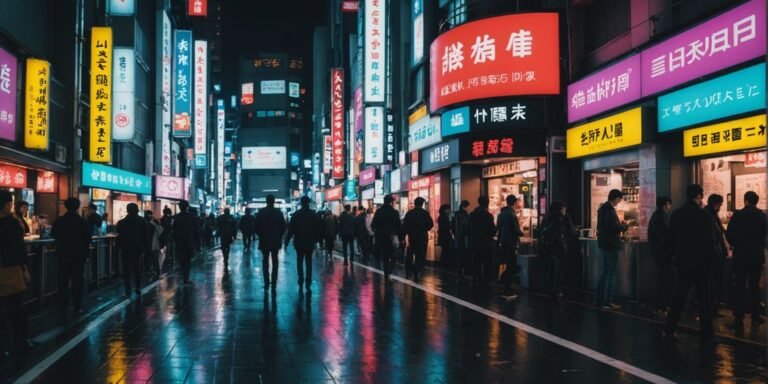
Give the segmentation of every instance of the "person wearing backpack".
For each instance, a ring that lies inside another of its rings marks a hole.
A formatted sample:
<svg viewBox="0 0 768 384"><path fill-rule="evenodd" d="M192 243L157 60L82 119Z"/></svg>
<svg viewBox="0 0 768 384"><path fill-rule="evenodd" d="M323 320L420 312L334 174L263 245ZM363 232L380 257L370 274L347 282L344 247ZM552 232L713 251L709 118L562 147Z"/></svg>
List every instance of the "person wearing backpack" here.
<svg viewBox="0 0 768 384"><path fill-rule="evenodd" d="M542 228L540 240L543 248L552 263L551 280L553 298L557 300L561 300L563 296L562 289L563 276L566 258L568 251L568 243L570 239L575 233L566 215L566 206L561 202L557 202L550 203L549 212L542 224Z"/></svg>
<svg viewBox="0 0 768 384"><path fill-rule="evenodd" d="M228 265L231 246L237 235L237 224L234 218L231 216L229 208L225 208L223 214L217 218L218 235L220 240L224 263L224 270L228 270Z"/></svg>

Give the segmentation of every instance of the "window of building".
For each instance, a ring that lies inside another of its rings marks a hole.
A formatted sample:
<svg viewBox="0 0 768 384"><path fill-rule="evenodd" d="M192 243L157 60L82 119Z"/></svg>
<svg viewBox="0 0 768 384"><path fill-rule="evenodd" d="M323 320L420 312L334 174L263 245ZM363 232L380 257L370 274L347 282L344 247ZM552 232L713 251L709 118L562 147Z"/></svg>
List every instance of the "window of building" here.
<svg viewBox="0 0 768 384"><path fill-rule="evenodd" d="M462 23L466 22L467 16L467 9L466 0L451 0L448 5L448 16L447 20L451 27L462 24Z"/></svg>
<svg viewBox="0 0 768 384"><path fill-rule="evenodd" d="M585 42L585 48L587 52L592 52L620 36L630 31L630 0L596 0L591 6L585 9L584 16L584 30L586 38Z"/></svg>

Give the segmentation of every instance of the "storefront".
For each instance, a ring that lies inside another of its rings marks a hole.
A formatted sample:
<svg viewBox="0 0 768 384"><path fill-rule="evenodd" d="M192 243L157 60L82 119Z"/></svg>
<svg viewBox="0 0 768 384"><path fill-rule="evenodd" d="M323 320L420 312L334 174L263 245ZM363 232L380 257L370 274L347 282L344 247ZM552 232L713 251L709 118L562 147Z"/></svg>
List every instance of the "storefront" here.
<svg viewBox="0 0 768 384"><path fill-rule="evenodd" d="M366 208L373 207L374 202L373 201L375 196L374 185L376 181L377 168L373 167L371 167L361 170L358 176L358 184L360 188L360 197L361 205Z"/></svg>
<svg viewBox="0 0 768 384"><path fill-rule="evenodd" d="M335 214L339 214L340 210L341 201L344 193L344 185L339 185L325 190L325 198L324 198L326 209L329 210Z"/></svg>
<svg viewBox="0 0 768 384"><path fill-rule="evenodd" d="M0 190L10 191L14 197L14 202L25 201L30 204L28 216L31 236L38 236L49 228L51 224L60 213L59 202L67 197L69 178L65 175L52 171L32 168L11 163L0 161Z"/></svg>
<svg viewBox="0 0 768 384"><path fill-rule="evenodd" d="M140 210L152 209L152 203L151 199L153 191L151 177L126 171L110 166L87 162L82 162L82 186L90 188L90 195L88 201L81 201L81 206L86 208L90 201L102 201L108 216L108 224L113 225L126 216L127 205L131 203L139 204Z"/></svg>
<svg viewBox="0 0 768 384"><path fill-rule="evenodd" d="M426 259L429 261L438 261L440 258L440 253L436 251L437 229L437 219L439 212L439 208L442 203L442 198L446 196L448 185L441 183L441 177L439 173L431 176L424 176L408 181L407 208L406 212L414 207L414 202L416 198L420 197L426 200L426 204L425 208L433 219L435 226L429 233L429 239ZM405 203L401 198L401 207Z"/></svg>
<svg viewBox="0 0 768 384"><path fill-rule="evenodd" d="M487 186L486 188L490 202L489 210L495 218L506 204L506 196L513 195L518 198L518 218L524 235L522 239L523 244L533 243L534 231L538 224L539 214L539 200L538 159L521 159L488 166L482 168L482 176Z"/></svg>

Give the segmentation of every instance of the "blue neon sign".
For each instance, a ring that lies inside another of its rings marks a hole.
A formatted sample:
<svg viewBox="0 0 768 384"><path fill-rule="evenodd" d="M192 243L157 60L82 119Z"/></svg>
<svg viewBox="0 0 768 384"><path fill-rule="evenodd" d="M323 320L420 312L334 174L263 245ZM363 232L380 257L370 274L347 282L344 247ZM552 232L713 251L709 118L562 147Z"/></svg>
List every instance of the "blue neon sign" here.
<svg viewBox="0 0 768 384"><path fill-rule="evenodd" d="M115 191L125 192L146 195L152 195L152 182L150 177L143 175L122 170L117 168L95 163L83 162L82 175L82 185Z"/></svg>
<svg viewBox="0 0 768 384"><path fill-rule="evenodd" d="M441 123L442 137L468 132L470 131L470 108L467 106L451 110L450 110L442 114L441 119Z"/></svg>

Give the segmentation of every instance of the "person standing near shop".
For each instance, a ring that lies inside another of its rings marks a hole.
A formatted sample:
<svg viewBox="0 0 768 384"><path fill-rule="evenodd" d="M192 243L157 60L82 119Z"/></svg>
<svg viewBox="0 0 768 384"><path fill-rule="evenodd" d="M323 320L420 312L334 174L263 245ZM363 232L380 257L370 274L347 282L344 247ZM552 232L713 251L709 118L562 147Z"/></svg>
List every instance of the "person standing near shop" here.
<svg viewBox="0 0 768 384"><path fill-rule="evenodd" d="M361 256L364 260L368 258L369 250L369 246L368 233L366 227L366 212L364 207L360 206L357 211L357 214L354 219L355 235L360 257Z"/></svg>
<svg viewBox="0 0 768 384"><path fill-rule="evenodd" d="M511 286L513 278L519 272L519 267L517 263L517 259L520 243L520 237L524 235L519 224L516 210L517 200L516 196L511 194L506 196L506 207L502 208L497 217L498 235L498 241L500 246L502 259L506 267L501 278L503 285L503 290L502 297L507 301L516 299L518 295L512 291Z"/></svg>
<svg viewBox="0 0 768 384"><path fill-rule="evenodd" d="M412 266L413 278L417 281L423 272L429 238L428 232L434 227L434 222L428 212L424 209L425 199L421 197L417 197L414 201L414 207L406 213L403 222L403 232L407 238L406 242L403 244L404 248L409 248L409 254L413 256L412 262L406 262L406 265L410 264Z"/></svg>
<svg viewBox="0 0 768 384"><path fill-rule="evenodd" d="M224 208L223 214L217 218L217 222L218 234L220 241L224 264L224 270L226 271L228 267L231 245L235 241L237 234L237 224L234 218L231 216L229 208Z"/></svg>
<svg viewBox="0 0 768 384"><path fill-rule="evenodd" d="M146 251L146 260L151 267L154 274L154 279L159 278L161 273L160 256L161 245L160 240L163 234L164 229L160 223L155 219L151 210L146 210L144 216L147 223L147 229L148 233Z"/></svg>
<svg viewBox="0 0 768 384"><path fill-rule="evenodd" d="M147 250L146 247L147 243L148 231L147 225L143 219L138 215L139 211L138 205L134 203L130 203L127 207L127 216L118 222L117 226L118 242L118 246L121 252L123 267L123 274L125 290L125 296L130 298L131 292L131 284L130 280L132 274L135 284L134 292L141 297L141 288L142 258Z"/></svg>
<svg viewBox="0 0 768 384"><path fill-rule="evenodd" d="M469 213L468 214L469 201L463 200L460 204L460 208L455 212L452 224L452 232L454 237L455 253L455 257L460 277L461 279L465 275L465 271L469 265L468 261L470 257L468 250L468 230L467 226Z"/></svg>
<svg viewBox="0 0 768 384"><path fill-rule="evenodd" d="M670 239L673 255L673 261L677 269L677 282L672 297L664 328L664 337L671 339L676 338L675 332L686 300L691 287L695 287L699 309L699 318L701 337L714 337L714 331L712 321L710 285L711 270L715 267L720 257L719 252L719 239L717 239L717 229L710 215L702 208L703 190L700 185L692 184L687 187L686 191L687 203L673 212L670 219Z"/></svg>
<svg viewBox="0 0 768 384"><path fill-rule="evenodd" d="M322 232L321 223L314 210L310 210L310 198L304 195L300 201L301 208L293 214L290 221L285 242L286 249L292 238L294 241L294 246L297 256L297 271L299 290L300 292L304 286L307 292L311 292L312 272L312 256L315 245L322 237Z"/></svg>
<svg viewBox="0 0 768 384"><path fill-rule="evenodd" d="M448 267L453 262L455 257L453 245L453 237L451 233L450 206L447 204L443 204L439 209L439 215L437 220L438 224L438 231L437 235L438 245L441 249L441 264Z"/></svg>
<svg viewBox="0 0 768 384"><path fill-rule="evenodd" d="M497 231L493 217L488 210L489 200L488 196L480 196L478 199L478 206L468 217L467 224L468 228L469 244L471 250L474 267L473 274L473 285L478 285L487 286L491 271L491 259L494 240L493 238Z"/></svg>
<svg viewBox="0 0 768 384"><path fill-rule="evenodd" d="M368 251L368 255L373 254L375 260L379 260L379 251L377 246L374 240L374 232L372 228L372 223L374 215L374 208L367 208L365 215L365 232L367 239Z"/></svg>
<svg viewBox="0 0 768 384"><path fill-rule="evenodd" d="M263 256L262 262L264 283L265 283L264 289L267 290L270 284L274 293L276 287L278 275L278 253L281 248L283 236L285 233L287 225L284 217L281 211L274 207L275 201L275 196L270 194L266 198L266 207L260 209L255 219L255 231L259 239L259 248L262 252ZM270 258L272 262L271 279L270 281Z"/></svg>
<svg viewBox="0 0 768 384"><path fill-rule="evenodd" d="M343 211L339 217L339 235L342 241L342 251L344 262L343 260L344 267L349 264L348 258L354 259L354 247L355 229L354 216L351 212L351 205L345 205Z"/></svg>
<svg viewBox="0 0 768 384"><path fill-rule="evenodd" d="M163 232L161 238L161 245L164 249L165 259L163 263L161 263L161 268L165 268L165 265L172 266L175 264L175 242L172 234L173 216L171 209L166 206L163 210L163 216L160 222L163 228Z"/></svg>
<svg viewBox="0 0 768 384"><path fill-rule="evenodd" d="M718 250L719 257L717 263L711 271L710 282L711 292L710 290L713 316L717 315L717 311L719 304L719 297L722 290L722 284L724 272L725 259L727 258L729 248L726 242L725 235L725 230L720 219L719 214L723 204L724 200L723 196L718 194L713 194L708 197L705 209L710 215L715 224L717 230Z"/></svg>
<svg viewBox="0 0 768 384"><path fill-rule="evenodd" d="M87 221L89 226L89 230L92 236L99 236L103 220L101 215L99 215L98 210L95 204L92 201L88 206L88 210Z"/></svg>
<svg viewBox="0 0 768 384"><path fill-rule="evenodd" d="M669 294L673 290L674 286L672 258L672 249L670 241L670 215L672 204L671 198L662 196L657 198L656 203L656 209L649 220L648 229L648 241L651 254L656 262L657 272L657 288L654 313L661 314L666 313L669 307Z"/></svg>
<svg viewBox="0 0 768 384"><path fill-rule="evenodd" d="M761 301L759 283L765 260L766 232L766 215L757 208L759 197L754 191L747 191L744 196L745 207L735 212L729 224L727 232L728 241L733 246L733 263L735 282L733 313L734 311L735 327L739 328L743 327L743 320L745 311L744 304L744 294L745 286L749 284L750 310L753 327L763 323Z"/></svg>
<svg viewBox="0 0 768 384"><path fill-rule="evenodd" d="M596 306L606 309L618 309L622 307L613 302L613 293L616 282L616 276L619 254L622 247L621 233L627 230L627 225L619 220L615 207L623 200L623 193L619 190L613 189L609 192L608 201L602 204L598 210L597 215L597 226L598 246L602 255L602 271L598 283L595 302Z"/></svg>
<svg viewBox="0 0 768 384"><path fill-rule="evenodd" d="M254 236L254 217L251 213L250 208L246 208L244 216L240 219L239 228L243 236L243 243L245 251L250 251L251 247Z"/></svg>
<svg viewBox="0 0 768 384"><path fill-rule="evenodd" d="M335 215L329 210L327 210L323 218L323 234L324 244L325 248L326 260L332 259L333 255L334 246L337 234L338 221Z"/></svg>
<svg viewBox="0 0 768 384"><path fill-rule="evenodd" d="M401 228L401 222L398 212L393 208L394 200L393 195L386 195L384 198L384 205L376 211L371 223L371 227L374 232L375 241L378 245L382 260L385 277L385 280L388 281L394 266L394 250L399 247L399 236Z"/></svg>
<svg viewBox="0 0 768 384"><path fill-rule="evenodd" d="M550 204L549 211L541 225L541 233L540 238L542 249L546 254L552 264L551 276L552 296L555 300L561 300L563 297L563 277L565 268L566 258L568 254L568 244L570 240L574 235L574 231L569 220L566 215L566 206L561 202L555 201Z"/></svg>
<svg viewBox="0 0 768 384"><path fill-rule="evenodd" d="M191 261L200 242L200 230L197 215L189 212L189 203L183 200L178 203L179 211L173 218L172 236L175 241L175 256L181 266L182 272L182 276L184 284L189 284L190 278Z"/></svg>
<svg viewBox="0 0 768 384"><path fill-rule="evenodd" d="M88 223L78 213L80 202L77 198L69 198L63 203L67 211L63 216L56 219L52 225L51 234L55 241L56 251L58 262L58 293L60 297L61 311L64 315L68 309L70 292L68 288L71 282L72 289L71 294L75 312L78 313L82 312L82 304L84 264L89 254L89 248L91 241L91 235Z"/></svg>
<svg viewBox="0 0 768 384"><path fill-rule="evenodd" d="M24 236L30 235L31 231L31 226L32 222L29 218L29 202L21 200L17 202L15 208L14 212L17 219L18 219L24 230Z"/></svg>

